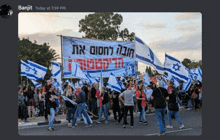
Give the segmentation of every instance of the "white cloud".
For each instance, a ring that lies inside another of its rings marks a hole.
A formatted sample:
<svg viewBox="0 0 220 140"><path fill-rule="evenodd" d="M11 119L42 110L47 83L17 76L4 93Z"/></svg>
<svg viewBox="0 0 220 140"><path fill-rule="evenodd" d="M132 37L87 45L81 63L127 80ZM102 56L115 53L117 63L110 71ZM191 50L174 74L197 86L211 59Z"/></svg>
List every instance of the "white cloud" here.
<svg viewBox="0 0 220 140"><path fill-rule="evenodd" d="M178 21L188 20L197 19L202 17L202 14L198 12L187 12L183 13L180 13L175 16L175 19Z"/></svg>

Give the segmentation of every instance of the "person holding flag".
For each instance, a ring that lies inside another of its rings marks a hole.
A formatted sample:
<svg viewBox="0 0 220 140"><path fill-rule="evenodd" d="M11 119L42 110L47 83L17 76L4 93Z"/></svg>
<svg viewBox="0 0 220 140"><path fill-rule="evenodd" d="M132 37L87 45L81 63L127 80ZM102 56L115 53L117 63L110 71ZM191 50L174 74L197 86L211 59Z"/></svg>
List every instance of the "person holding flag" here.
<svg viewBox="0 0 220 140"><path fill-rule="evenodd" d="M76 105L72 104L70 101L66 100L65 101L67 113L66 114L68 122L68 127L71 127L72 126L70 122L71 122L71 119L73 123L74 116L76 109ZM68 87L67 85L68 89L65 96L71 100L75 101L76 99L75 93L74 95L73 92L70 86L68 84ZM72 115L72 119L71 117Z"/></svg>
<svg viewBox="0 0 220 140"><path fill-rule="evenodd" d="M48 130L51 131L55 130L54 129L53 125L55 116L55 112L57 105L55 101L57 98L58 100L58 98L54 92L52 91L54 91L54 87L50 86L49 89L49 90L46 94L45 99L47 103L47 108L49 112L50 116L49 122L49 126Z"/></svg>
<svg viewBox="0 0 220 140"><path fill-rule="evenodd" d="M74 116L74 118L72 124L72 128L75 128L75 125L77 118L80 114L83 114L84 118L85 117L88 124L86 127L92 127L92 122L91 122L88 114L86 110L87 106L86 104L86 100L85 93L82 91L80 86L77 86L76 89L79 93L77 100L75 101L78 105L77 104L76 112Z"/></svg>

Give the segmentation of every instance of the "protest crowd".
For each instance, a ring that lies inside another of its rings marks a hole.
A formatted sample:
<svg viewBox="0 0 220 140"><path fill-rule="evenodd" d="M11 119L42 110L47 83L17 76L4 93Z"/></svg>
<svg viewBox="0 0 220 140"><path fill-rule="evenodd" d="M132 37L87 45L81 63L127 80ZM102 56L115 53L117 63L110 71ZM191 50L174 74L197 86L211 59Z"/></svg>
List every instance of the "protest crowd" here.
<svg viewBox="0 0 220 140"><path fill-rule="evenodd" d="M60 114L66 114L66 118L68 121L68 127L75 127L77 117L84 115L85 122L89 122L87 126L92 126L91 117L92 120L97 119L97 124L101 123L102 115L103 113L105 117L105 124L109 123L108 117L110 114L109 110L111 104L111 109L113 110L114 120L120 123L123 118L123 127L125 128L128 123L126 117L127 119L128 109L130 114L131 120L130 124L133 128L133 113L140 112L139 123L148 124L147 119L145 116L146 113L155 112L155 114L158 107L158 100L156 99L157 89L162 88L163 97L165 101L164 110L167 115L168 121L170 125L167 126L167 128L172 128L171 119L173 117L177 119L181 125L181 128L184 127L181 121L178 116L178 107L184 107L188 110L192 109L197 110L202 109L202 83L198 81L196 82L192 82L191 85L187 91L182 91L182 83L180 80L179 86L175 88L172 80L167 81L167 89L160 87L162 84L159 79L166 81L162 77L158 75L157 84L151 81L149 85L145 86L144 81L135 79L137 78L128 80L121 78L122 80L119 82L127 89L121 89L121 92L116 91L109 88L104 83L104 86L100 88L98 83L93 83L92 86L85 82L82 86L71 87L71 84L67 81L63 86L63 93L62 95L79 104L85 103L85 110L79 110L82 112L77 111L78 104L72 104L70 101L62 99L61 94L51 82L51 80L47 80L46 86L36 88L28 86L18 86L18 118L27 123L29 119L34 119L39 116L44 116L46 121L48 121L48 116L53 112L53 116ZM49 123L49 130L53 130L53 125ZM169 104L172 96L174 103ZM53 100L50 99L51 95L54 96ZM171 94L170 99L166 98ZM160 101L159 106L164 101ZM128 98L129 93L130 95L130 99L126 99ZM51 112L52 107L54 111ZM172 109L174 109L171 115ZM178 101L177 103L176 98Z"/></svg>
<svg viewBox="0 0 220 140"><path fill-rule="evenodd" d="M135 126L134 121L134 114L139 115L139 123L147 124L150 123L145 115L154 112L157 120L157 124L160 130L159 136L165 135L165 128L173 128L172 123L172 119L176 119L179 123L179 127L180 129L184 128L184 124L178 114L179 108L185 108L188 110L194 109L196 111L202 109L202 72L200 67L188 69L178 60L169 55L165 54L165 63L163 65L144 42L140 40L140 38L135 37L135 43L130 45L136 47L136 61L145 62L156 69L159 74L150 78L147 72L145 74L142 79L137 75L134 60L130 60L126 63L123 58L115 59L114 70L118 70L118 72L106 71L101 69L96 73L91 76L89 72L83 66L84 61L80 59L83 63L79 64L71 59L66 64L66 75L71 78L61 78L61 69L58 62L52 62L52 67L51 78L43 85L37 82L37 80L44 80L44 77L47 71L47 68L27 59L28 63L21 60L21 76L25 76L32 82L34 86L30 86L27 82L18 86L18 115L19 121L27 122L34 119L38 116L44 116L49 126L48 130L53 132L54 128L53 126L56 115L62 114L62 115L66 114L66 119L68 122L68 127L75 128L77 124L77 118L81 118L83 120L87 127L92 127L95 123L98 124L102 123L102 117L107 125L109 122L109 116L113 111L114 121L117 123L122 123L123 128L126 128L129 124L132 129ZM110 66L109 65L110 60L104 57L103 60L109 61L106 65L100 60L100 66ZM102 71L105 73L105 77L108 77L108 82L104 83ZM74 79L79 81L74 83L68 79ZM91 68L89 60L87 62L87 67ZM94 61L98 63L98 60L91 59L92 65ZM165 127L165 120L167 119L168 125ZM128 114L130 117L130 122L127 121ZM118 76L123 74L127 76ZM120 59L120 63L116 61ZM99 67L97 63L95 67ZM120 67L124 65L127 67ZM118 73L121 71L125 73ZM68 38L67 41L71 42ZM94 40L91 40L94 44ZM146 53L147 49L148 56Z"/></svg>

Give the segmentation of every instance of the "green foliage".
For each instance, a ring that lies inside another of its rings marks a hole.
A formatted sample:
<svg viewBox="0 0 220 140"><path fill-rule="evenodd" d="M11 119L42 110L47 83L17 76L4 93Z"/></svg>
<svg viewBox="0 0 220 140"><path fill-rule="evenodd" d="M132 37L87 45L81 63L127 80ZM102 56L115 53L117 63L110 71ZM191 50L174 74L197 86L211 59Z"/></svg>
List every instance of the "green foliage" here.
<svg viewBox="0 0 220 140"><path fill-rule="evenodd" d="M55 50L50 48L47 43L45 43L41 45L36 44L36 43L37 42L33 43L28 39L24 39L24 37L22 40L18 38L18 60L19 58L18 71L19 76L18 79L18 83L22 82L21 81L20 72L20 60L27 62L27 60L30 60L48 68L48 70L44 78L45 79L49 79L51 75L51 70L50 72L49 68L51 65L51 61L56 60L59 56L56 52ZM23 82L26 78L26 77L21 77L23 78Z"/></svg>
<svg viewBox="0 0 220 140"><path fill-rule="evenodd" d="M190 59L186 58L182 61L182 64L188 68L189 69L198 67L199 66L202 70L202 60L198 61L191 61Z"/></svg>
<svg viewBox="0 0 220 140"><path fill-rule="evenodd" d="M158 72L153 72L153 71L150 66L146 66L146 72L148 72L149 76L150 77L154 77L156 75L153 73L157 73Z"/></svg>
<svg viewBox="0 0 220 140"><path fill-rule="evenodd" d="M127 28L121 31L119 29L121 24L123 20L123 17L119 14L115 14L112 12L95 12L94 14L90 14L85 16L85 18L80 20L79 22L79 26L80 30L79 31L80 33L83 32L85 33L85 37L84 35L83 38L97 39L104 40L117 40L118 38L122 38L123 41L133 41L134 39L134 35L136 35L132 32L130 35Z"/></svg>

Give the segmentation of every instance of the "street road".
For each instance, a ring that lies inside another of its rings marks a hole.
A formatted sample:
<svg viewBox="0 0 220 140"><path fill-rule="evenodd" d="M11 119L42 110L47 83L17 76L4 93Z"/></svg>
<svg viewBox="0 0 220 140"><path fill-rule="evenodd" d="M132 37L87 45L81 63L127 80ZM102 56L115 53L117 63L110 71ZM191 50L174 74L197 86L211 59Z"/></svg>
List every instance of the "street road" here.
<svg viewBox="0 0 220 140"><path fill-rule="evenodd" d="M18 134L21 135L33 135L31 136L38 135L36 136L45 135L50 135L77 136L83 135L106 136L110 135L113 136L129 136L127 135L136 136L154 136L158 134L159 130L154 113L152 114L146 115L146 120L147 118L148 123L147 125L141 124L138 123L138 114L134 119L134 129L129 126L125 128L122 127L122 121L120 125L118 122L113 122L113 118L110 118L109 123L110 124L105 124L103 120L101 124L97 124L95 120L92 122L94 122L93 127L87 128L86 128L84 123L82 122L77 122L78 125L74 128L69 128L68 129L67 124L59 124L55 125L56 130L55 130L51 132L47 130L48 126L41 126L33 128L18 129ZM196 112L195 110L184 110L179 112L179 115L185 127L184 129L179 129L179 125L176 119L172 120L173 124L173 128L171 129L166 128L166 136L198 136L202 134L202 112L200 111ZM168 124L167 115L166 116L166 125ZM128 119L128 123L130 122L130 118L128 115L127 121Z"/></svg>

